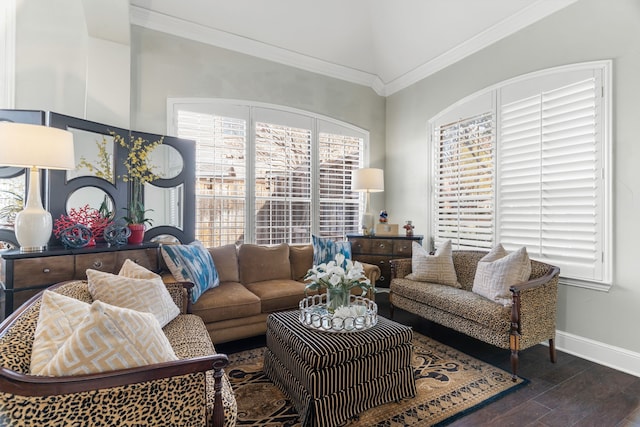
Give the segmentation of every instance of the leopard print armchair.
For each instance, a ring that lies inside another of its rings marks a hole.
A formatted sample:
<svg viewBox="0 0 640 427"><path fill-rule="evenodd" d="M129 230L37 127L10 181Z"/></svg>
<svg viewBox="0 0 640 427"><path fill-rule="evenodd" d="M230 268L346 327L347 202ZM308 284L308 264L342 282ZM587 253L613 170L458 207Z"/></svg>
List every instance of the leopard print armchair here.
<svg viewBox="0 0 640 427"><path fill-rule="evenodd" d="M186 313L188 294L182 284L167 284L168 289L182 313L162 328L179 360L140 367L87 375L54 377L30 375L31 350L40 306L41 293L16 311L0 325L0 426L212 426L219 427L236 425L237 409L233 391L222 369L229 363L226 355L216 353L204 323L199 317ZM65 295L90 303L92 299L85 281L71 281L48 288Z"/></svg>

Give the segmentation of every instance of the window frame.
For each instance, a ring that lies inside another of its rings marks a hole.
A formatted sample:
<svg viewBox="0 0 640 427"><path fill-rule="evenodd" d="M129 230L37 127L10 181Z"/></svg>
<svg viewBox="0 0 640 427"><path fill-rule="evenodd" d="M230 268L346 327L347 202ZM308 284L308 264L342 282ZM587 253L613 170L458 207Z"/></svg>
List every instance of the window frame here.
<svg viewBox="0 0 640 427"><path fill-rule="evenodd" d="M305 120L311 122L311 234L321 236L320 223L320 204L322 200L320 196L319 148L320 140L319 136L321 132L327 133L332 130L342 130L345 136L357 136L362 138L362 153L360 157L360 163L357 167L362 168L369 164L369 131L334 118L311 112L290 107L272 104L233 99L213 98L167 98L167 134L176 135L178 131L177 115L179 110L191 107L204 114L224 115L229 117L246 118L246 157L252 164L246 163L245 216L245 228L244 243L255 243L256 217L255 207L256 197L254 181L255 173L255 121L265 121L271 114L282 117L291 117L294 123ZM356 217L358 222L364 208L364 199L362 193L357 193L358 205L358 213ZM356 227L353 232L359 231L359 222Z"/></svg>
<svg viewBox="0 0 640 427"><path fill-rule="evenodd" d="M613 205L612 152L613 148L612 131L612 60L603 60L559 66L522 75L496 84L465 97L446 108L428 121L428 140L430 147L431 159L428 163L429 173L428 197L432 205L429 211L429 221L433 225L431 243L435 242L436 211L437 207L435 203L438 165L438 142L434 136L437 128L448 119L454 117L465 118L485 112L492 112L496 117L494 141L496 150L494 174L495 178L494 205L496 210L494 216L494 230L492 242L495 242L499 232L500 171L498 170L501 140L500 130L501 118L500 96L503 88L524 85L533 80L561 75L567 73L591 70L600 74L600 105L601 119L598 123L601 135L599 140L602 145L600 162L602 178L602 198L604 206L601 213L602 242L599 247L602 253L602 280L566 277L561 274L560 283L600 291L608 291L613 283ZM491 110L482 110L482 102L478 101L483 97L491 100Z"/></svg>

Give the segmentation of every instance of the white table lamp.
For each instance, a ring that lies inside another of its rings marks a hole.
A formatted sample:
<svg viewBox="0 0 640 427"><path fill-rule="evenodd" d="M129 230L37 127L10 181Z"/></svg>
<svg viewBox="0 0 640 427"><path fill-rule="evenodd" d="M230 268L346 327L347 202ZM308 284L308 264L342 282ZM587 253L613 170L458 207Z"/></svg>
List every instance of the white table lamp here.
<svg viewBox="0 0 640 427"><path fill-rule="evenodd" d="M52 218L50 213L43 208L40 189L39 169L75 169L73 138L72 133L64 130L44 126L9 122L0 122L0 165L7 166L24 167L30 169L28 194L24 210L18 213L15 220L15 233L21 252L34 252L44 250L49 240L52 230Z"/></svg>
<svg viewBox="0 0 640 427"><path fill-rule="evenodd" d="M368 235L372 235L374 232L374 215L369 211L370 207L370 192L380 192L384 191L384 174L382 169L372 168L353 170L352 176L351 187L352 191L365 192L365 207L362 219L362 224L363 234Z"/></svg>

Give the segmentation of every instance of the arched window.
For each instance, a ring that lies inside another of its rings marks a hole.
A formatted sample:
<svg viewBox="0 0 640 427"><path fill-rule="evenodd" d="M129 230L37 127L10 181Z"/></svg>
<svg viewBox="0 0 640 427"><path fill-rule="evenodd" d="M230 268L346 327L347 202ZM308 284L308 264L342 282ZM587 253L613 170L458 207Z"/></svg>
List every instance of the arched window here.
<svg viewBox="0 0 640 427"><path fill-rule="evenodd" d="M429 121L433 153L432 186L434 241L449 239L459 248L488 248L499 242L509 249L525 246L531 258L559 265L563 282L604 290L611 284L611 213L610 60L560 67L530 74L507 81L464 99Z"/></svg>

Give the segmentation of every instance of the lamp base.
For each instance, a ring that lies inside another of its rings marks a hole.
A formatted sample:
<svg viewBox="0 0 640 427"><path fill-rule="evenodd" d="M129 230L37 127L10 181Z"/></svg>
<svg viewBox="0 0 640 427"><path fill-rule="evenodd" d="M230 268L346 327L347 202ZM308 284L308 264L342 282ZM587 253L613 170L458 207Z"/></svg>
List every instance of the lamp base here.
<svg viewBox="0 0 640 427"><path fill-rule="evenodd" d="M375 223L374 219L374 215L370 213L364 213L362 216L361 222L362 226L362 231L363 235L370 236L376 235L375 234L375 230L374 225Z"/></svg>
<svg viewBox="0 0 640 427"><path fill-rule="evenodd" d="M50 213L43 209L33 208L27 207L16 215L15 224L15 232L16 238L20 246L20 252L26 253L31 252L39 252L45 250L52 231L52 218Z"/></svg>

